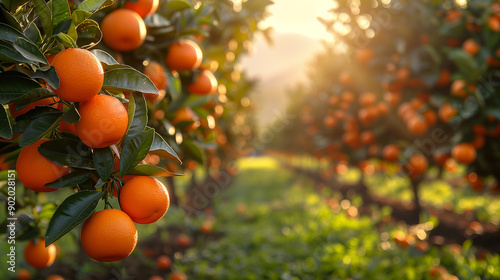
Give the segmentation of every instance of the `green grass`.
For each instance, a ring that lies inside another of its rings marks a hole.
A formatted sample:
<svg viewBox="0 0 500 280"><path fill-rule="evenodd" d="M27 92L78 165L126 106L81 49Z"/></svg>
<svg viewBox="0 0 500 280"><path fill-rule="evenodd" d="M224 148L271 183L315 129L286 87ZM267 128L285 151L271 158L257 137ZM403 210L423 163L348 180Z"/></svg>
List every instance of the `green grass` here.
<svg viewBox="0 0 500 280"><path fill-rule="evenodd" d="M434 265L443 264L450 273L456 274L461 279L500 279L500 257L491 255L487 261L477 261L468 247L464 246L463 258L434 248L424 254L414 249L400 249L390 238L399 227L392 226L379 232L370 217L350 218L343 211L333 212L325 201L325 197L336 195L325 191L319 196L310 181L297 178L294 174L280 168L268 158L250 158L239 162L240 172L231 186L216 199L216 230L225 235L216 241L201 243L177 258L175 269L186 271L191 279L345 279L349 277L353 279L431 279L427 271ZM237 213L236 208L244 202L247 210L244 214Z"/></svg>

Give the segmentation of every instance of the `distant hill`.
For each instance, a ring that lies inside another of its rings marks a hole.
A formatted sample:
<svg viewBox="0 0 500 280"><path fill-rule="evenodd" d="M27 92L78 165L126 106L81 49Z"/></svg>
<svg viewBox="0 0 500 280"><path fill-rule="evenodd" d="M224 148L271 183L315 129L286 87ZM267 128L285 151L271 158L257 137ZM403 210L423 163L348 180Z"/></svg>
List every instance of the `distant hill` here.
<svg viewBox="0 0 500 280"><path fill-rule="evenodd" d="M278 34L273 35L274 45L269 45L263 38L259 38L255 43L253 53L249 56L244 57L241 62L244 70L250 78L254 78L258 80L258 85L252 94L252 99L256 101L259 107L257 119L261 126L265 126L268 121L272 120L274 116L273 112L275 109L284 110L286 105L286 89L297 85L301 82L305 82L305 74L313 55L322 50L322 44L319 40L296 34Z"/></svg>

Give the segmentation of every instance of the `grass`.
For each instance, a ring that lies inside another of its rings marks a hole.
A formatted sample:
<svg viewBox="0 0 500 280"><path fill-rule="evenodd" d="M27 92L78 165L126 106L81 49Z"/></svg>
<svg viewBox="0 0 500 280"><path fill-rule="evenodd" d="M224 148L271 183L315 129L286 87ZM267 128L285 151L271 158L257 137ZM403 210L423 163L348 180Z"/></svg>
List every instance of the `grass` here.
<svg viewBox="0 0 500 280"><path fill-rule="evenodd" d="M193 279L345 279L349 277L353 279L432 279L428 272L434 265L444 265L451 274L456 274L461 279L500 279L500 258L496 256L489 256L487 261L478 261L466 245L459 259L456 255L433 248L425 254L413 248L403 249L395 245L391 238L401 228L390 226L382 231L378 231L370 217L350 218L342 208L332 209L324 199L336 195L324 190L320 196L310 181L298 178L288 171L282 169L269 158L248 158L239 162L240 172L231 186L216 199L215 213L217 220L215 229L223 233L224 237L212 242L198 244L177 259L175 269L185 271ZM237 208L244 203L246 211L238 213Z"/></svg>

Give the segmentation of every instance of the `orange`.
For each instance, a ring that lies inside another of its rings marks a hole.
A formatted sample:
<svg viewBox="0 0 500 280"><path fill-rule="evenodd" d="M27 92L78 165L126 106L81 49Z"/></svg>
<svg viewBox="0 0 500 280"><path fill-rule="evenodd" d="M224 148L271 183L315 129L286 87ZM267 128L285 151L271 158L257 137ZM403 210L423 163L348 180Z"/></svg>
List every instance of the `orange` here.
<svg viewBox="0 0 500 280"><path fill-rule="evenodd" d="M167 87L168 82L166 73L164 69L159 62L152 61L148 63L148 65L144 68L143 72L154 84L159 90L164 89Z"/></svg>
<svg viewBox="0 0 500 280"><path fill-rule="evenodd" d="M98 261L105 262L111 262L121 260L130 255L134 249L136 245L138 237L135 225L129 216L124 212L118 209L105 209L92 214L82 225L80 237L81 243L84 250L88 256Z"/></svg>
<svg viewBox="0 0 500 280"><path fill-rule="evenodd" d="M445 69L443 70L442 70L438 79L437 84L439 86L445 86L449 84L451 79L451 75L449 71Z"/></svg>
<svg viewBox="0 0 500 280"><path fill-rule="evenodd" d="M433 155L433 158L437 165L441 166L445 165L446 161L450 158L450 155L446 153L436 151Z"/></svg>
<svg viewBox="0 0 500 280"><path fill-rule="evenodd" d="M427 109L423 114L423 116L428 126L433 126L437 121L437 115L435 111L431 109Z"/></svg>
<svg viewBox="0 0 500 280"><path fill-rule="evenodd" d="M164 278L158 275L154 275L149 278L147 279L150 280L164 280Z"/></svg>
<svg viewBox="0 0 500 280"><path fill-rule="evenodd" d="M165 255L160 255L156 260L156 265L158 269L162 270L166 270L170 268L172 263L172 259L169 256Z"/></svg>
<svg viewBox="0 0 500 280"><path fill-rule="evenodd" d="M177 237L176 241L179 246L183 247L187 247L191 245L191 238L186 234L181 234Z"/></svg>
<svg viewBox="0 0 500 280"><path fill-rule="evenodd" d="M133 221L140 224L147 224L155 222L164 216L168 209L170 204L170 199L166 188L158 179L147 176L136 176L124 184L119 197L121 209L130 216Z"/></svg>
<svg viewBox="0 0 500 280"><path fill-rule="evenodd" d="M458 113L457 109L455 108L450 104L449 103L445 103L445 104L441 106L438 112L438 113L440 120L441 120L446 123L450 122L453 117Z"/></svg>
<svg viewBox="0 0 500 280"><path fill-rule="evenodd" d="M371 131L368 130L361 133L361 142L366 145L369 145L374 143L376 139L376 138L372 131Z"/></svg>
<svg viewBox="0 0 500 280"><path fill-rule="evenodd" d="M369 62L374 56L373 52L371 49L367 48L361 48L363 49L358 49L356 52L356 57L359 63L365 64Z"/></svg>
<svg viewBox="0 0 500 280"><path fill-rule="evenodd" d="M45 279L48 280L65 280L65 278L57 274L53 274L49 276Z"/></svg>
<svg viewBox="0 0 500 280"><path fill-rule="evenodd" d="M476 157L476 150L474 146L472 144L468 143L461 143L453 147L451 155L456 161L460 163L469 164L475 161Z"/></svg>
<svg viewBox="0 0 500 280"><path fill-rule="evenodd" d="M106 95L98 95L88 101L80 103L78 109L81 116L80 120L75 126L78 137L88 146L94 148L102 148L107 147L119 141L126 133L128 125L128 113L124 106L117 98Z"/></svg>
<svg viewBox="0 0 500 280"><path fill-rule="evenodd" d="M361 105L361 106L365 107L369 106L373 104L377 101L377 99L376 95L372 92L365 92L360 96L359 101Z"/></svg>
<svg viewBox="0 0 500 280"><path fill-rule="evenodd" d="M213 222L207 220L202 223L200 227L200 231L205 234L210 234L212 232L213 228Z"/></svg>
<svg viewBox="0 0 500 280"><path fill-rule="evenodd" d="M418 116L416 116L409 119L407 125L409 131L413 134L417 135L421 135L427 132L428 128L427 122L425 120Z"/></svg>
<svg viewBox="0 0 500 280"><path fill-rule="evenodd" d="M60 83L58 89L51 88L57 96L64 100L72 102L79 102L86 101L97 95L101 89L104 79L104 71L100 62L97 57L90 52L84 49L73 48L69 48L57 54L52 61L52 65L55 69L59 77Z"/></svg>
<svg viewBox="0 0 500 280"><path fill-rule="evenodd" d="M45 187L45 185L52 182L69 173L70 169L67 167L56 164L50 161L39 153L38 148L42 143L50 141L49 139L40 139L34 143L25 147L20 153L17 160L16 167L19 179L25 187L38 192L51 192L57 190L57 189Z"/></svg>
<svg viewBox="0 0 500 280"><path fill-rule="evenodd" d="M115 10L105 16L100 25L103 36L103 41L111 48L118 51L130 51L135 49L142 45L146 37L147 32L145 24L143 20L139 14L132 10L123 8Z"/></svg>
<svg viewBox="0 0 500 280"><path fill-rule="evenodd" d="M217 80L212 72L208 70L203 70L197 77L195 81L188 86L188 91L193 94L197 95L201 95L212 94L216 92L218 84Z"/></svg>
<svg viewBox="0 0 500 280"><path fill-rule="evenodd" d="M452 83L451 88L451 93L456 96L463 97L465 97L470 93L468 92L473 93L475 90L475 85L467 85L467 83L463 80L456 80Z"/></svg>
<svg viewBox="0 0 500 280"><path fill-rule="evenodd" d="M66 121L62 120L61 121L59 124L59 128L60 132L67 132L76 135L76 129L75 124L67 123Z"/></svg>
<svg viewBox="0 0 500 280"><path fill-rule="evenodd" d="M17 279L20 280L30 280L31 278L31 273L28 269L24 268L20 268L17 275Z"/></svg>
<svg viewBox="0 0 500 280"><path fill-rule="evenodd" d="M27 244L24 250L24 257L26 262L31 266L35 268L42 268L50 266L53 264L56 258L57 251L56 246L52 244L46 247L45 244L45 238L39 237L36 244L31 239Z"/></svg>
<svg viewBox="0 0 500 280"><path fill-rule="evenodd" d="M413 178L422 174L426 171L428 166L428 162L426 158L421 154L413 154L410 158L407 164L407 168L409 173Z"/></svg>
<svg viewBox="0 0 500 280"><path fill-rule="evenodd" d="M56 103L59 99L56 97L48 97L50 98L45 98L31 103L22 109L18 110L16 108L14 103L10 103L9 106L9 110L11 114L14 119L18 117L20 115L22 115L33 109L37 106L51 106L55 108L57 107L57 103Z"/></svg>
<svg viewBox="0 0 500 280"><path fill-rule="evenodd" d="M397 146L393 144L388 144L390 145L385 146L383 150L383 156L386 160L391 161L395 161L398 159L400 152L400 148Z"/></svg>
<svg viewBox="0 0 500 280"><path fill-rule="evenodd" d="M140 16L143 18L147 16L155 13L157 9L159 4L159 0L137 0L134 2L135 1L130 1L126 2L125 7L125 8L130 9L134 11Z"/></svg>
<svg viewBox="0 0 500 280"><path fill-rule="evenodd" d="M180 70L178 71L187 70L192 70L198 68L201 64L203 56L200 47L193 41L184 39L174 43L169 46L168 54L165 59L166 64L170 70Z"/></svg>
<svg viewBox="0 0 500 280"><path fill-rule="evenodd" d="M350 73L346 71L342 71L339 75L339 81L342 85L347 86L352 84L352 78Z"/></svg>
<svg viewBox="0 0 500 280"><path fill-rule="evenodd" d="M168 279L171 280L187 280L187 276L184 273L180 272L174 272L171 274L170 275Z"/></svg>
<svg viewBox="0 0 500 280"><path fill-rule="evenodd" d="M172 121L171 121L173 125L175 125L181 122L193 122L188 126L187 126L185 130L187 131L191 131L199 127L200 126L200 122L198 116L194 113L190 107L181 107L181 108L177 110L176 115Z"/></svg>
<svg viewBox="0 0 500 280"><path fill-rule="evenodd" d="M480 50L481 46L477 43L471 38L470 38L463 42L462 48L465 52L472 56L475 56Z"/></svg>
<svg viewBox="0 0 500 280"><path fill-rule="evenodd" d="M487 24L493 31L498 32L500 31L500 19L494 16L490 16L487 20Z"/></svg>

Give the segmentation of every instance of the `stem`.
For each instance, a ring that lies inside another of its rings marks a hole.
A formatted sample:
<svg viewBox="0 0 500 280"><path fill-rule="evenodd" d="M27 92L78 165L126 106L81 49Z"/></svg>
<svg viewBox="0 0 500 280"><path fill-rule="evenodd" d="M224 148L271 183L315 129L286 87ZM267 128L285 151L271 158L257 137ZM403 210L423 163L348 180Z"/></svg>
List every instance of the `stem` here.
<svg viewBox="0 0 500 280"><path fill-rule="evenodd" d="M412 224L418 224L420 220L420 216L422 209L420 202L419 187L420 184L422 180L421 178L416 178L418 179L411 178L411 185L413 194L414 210L413 216L411 221L409 222Z"/></svg>

